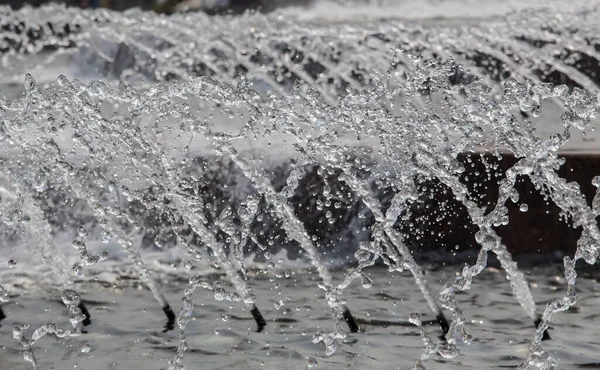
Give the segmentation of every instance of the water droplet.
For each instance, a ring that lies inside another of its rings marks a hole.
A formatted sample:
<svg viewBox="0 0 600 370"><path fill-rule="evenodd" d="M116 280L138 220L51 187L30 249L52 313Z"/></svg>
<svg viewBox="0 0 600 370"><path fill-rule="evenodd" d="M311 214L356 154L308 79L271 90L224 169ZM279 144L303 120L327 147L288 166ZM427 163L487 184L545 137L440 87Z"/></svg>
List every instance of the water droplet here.
<svg viewBox="0 0 600 370"><path fill-rule="evenodd" d="M64 87L70 85L70 83L66 76L65 76L61 74L57 77L57 81L59 85Z"/></svg>
<svg viewBox="0 0 600 370"><path fill-rule="evenodd" d="M80 296L76 291L69 289L65 289L62 294L61 298L64 304L68 306L71 305L78 304L80 301Z"/></svg>
<svg viewBox="0 0 600 370"><path fill-rule="evenodd" d="M82 264L76 263L72 266L73 271L76 276L82 276L83 274L83 269L81 265Z"/></svg>
<svg viewBox="0 0 600 370"><path fill-rule="evenodd" d="M446 359L451 359L456 357L459 355L459 351L457 347L455 345L448 343L447 343L443 345L438 349L438 354L439 352L440 356Z"/></svg>
<svg viewBox="0 0 600 370"><path fill-rule="evenodd" d="M368 261L371 257L371 254L368 250L364 249L361 248L356 251L354 255L358 262L361 263Z"/></svg>
<svg viewBox="0 0 600 370"><path fill-rule="evenodd" d="M523 204L520 205L519 210L522 212L527 212L529 210L529 206L528 205L523 203Z"/></svg>
<svg viewBox="0 0 600 370"><path fill-rule="evenodd" d="M318 364L318 362L315 357L312 356L308 356L307 359L307 368L317 368Z"/></svg>
<svg viewBox="0 0 600 370"><path fill-rule="evenodd" d="M24 87L27 92L29 92L35 89L36 85L36 83L33 77L30 73L27 73L25 76Z"/></svg>
<svg viewBox="0 0 600 370"><path fill-rule="evenodd" d="M421 327L422 324L421 319L421 314L417 313L411 313L409 316L409 322L414 325L418 327Z"/></svg>
<svg viewBox="0 0 600 370"><path fill-rule="evenodd" d="M17 261L13 259L10 259L8 262L8 264L9 268L13 268L17 265Z"/></svg>
<svg viewBox="0 0 600 370"><path fill-rule="evenodd" d="M5 303L9 301L9 298L8 293L0 284L0 303Z"/></svg>
<svg viewBox="0 0 600 370"><path fill-rule="evenodd" d="M372 280L368 277L363 275L361 278L361 281L363 288L368 289L372 287Z"/></svg>
<svg viewBox="0 0 600 370"><path fill-rule="evenodd" d="M87 343L83 345L81 349L81 353L87 353L91 352L92 348L89 344L87 344Z"/></svg>
<svg viewBox="0 0 600 370"><path fill-rule="evenodd" d="M85 227L83 226L79 226L78 231L78 233L79 237L83 238L87 236L88 233Z"/></svg>
<svg viewBox="0 0 600 370"><path fill-rule="evenodd" d="M73 240L71 244L71 245L74 249L81 250L85 249L86 247L85 243L83 241L79 240Z"/></svg>

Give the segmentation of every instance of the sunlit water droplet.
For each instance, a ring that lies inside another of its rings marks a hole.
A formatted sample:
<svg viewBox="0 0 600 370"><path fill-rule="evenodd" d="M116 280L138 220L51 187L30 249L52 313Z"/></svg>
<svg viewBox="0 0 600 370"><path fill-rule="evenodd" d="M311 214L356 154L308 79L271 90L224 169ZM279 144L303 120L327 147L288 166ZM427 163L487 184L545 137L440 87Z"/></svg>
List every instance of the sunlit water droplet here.
<svg viewBox="0 0 600 370"><path fill-rule="evenodd" d="M307 359L307 368L317 368L318 366L318 362L315 357L311 356L308 356Z"/></svg>
<svg viewBox="0 0 600 370"><path fill-rule="evenodd" d="M92 348L89 344L85 343L87 344L84 344L81 348L81 353L87 353L91 352Z"/></svg>

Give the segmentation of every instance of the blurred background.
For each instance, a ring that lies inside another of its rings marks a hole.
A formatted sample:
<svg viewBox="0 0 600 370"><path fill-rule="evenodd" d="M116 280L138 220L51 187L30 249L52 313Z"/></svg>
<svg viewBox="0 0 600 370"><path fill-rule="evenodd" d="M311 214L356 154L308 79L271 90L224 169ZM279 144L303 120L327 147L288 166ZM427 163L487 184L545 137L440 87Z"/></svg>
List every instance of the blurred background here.
<svg viewBox="0 0 600 370"><path fill-rule="evenodd" d="M157 12L169 14L179 11L203 11L209 13L237 13L252 9L268 12L283 6L306 6L313 2L313 0L65 0L61 1L33 0L0 0L0 5L9 5L14 9L18 9L26 5L39 6L50 2L57 3L61 3L71 6L85 8L107 8L117 10L124 10L129 8L138 7L145 10L153 10Z"/></svg>

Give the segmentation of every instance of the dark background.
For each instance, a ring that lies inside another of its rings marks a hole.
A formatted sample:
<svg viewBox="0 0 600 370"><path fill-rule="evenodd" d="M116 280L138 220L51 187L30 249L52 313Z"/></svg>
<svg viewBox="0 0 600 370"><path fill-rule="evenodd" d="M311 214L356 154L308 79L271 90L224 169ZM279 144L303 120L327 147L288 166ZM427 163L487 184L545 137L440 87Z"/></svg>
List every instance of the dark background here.
<svg viewBox="0 0 600 370"><path fill-rule="evenodd" d="M27 4L34 6L38 6L49 3L60 3L75 7L88 8L108 8L116 10L124 10L130 8L137 7L147 10L151 10L162 13L171 13L175 11L175 5L186 0L61 0L57 1L37 0L0 0L0 5L10 5L13 9L17 9ZM216 6L206 5L199 8L192 6L192 10L197 10L204 11L210 14L221 13L237 13L252 9L266 12L271 11L279 7L289 5L300 5L305 6L310 4L313 0L217 0L213 0ZM205 0L204 3L212 3Z"/></svg>

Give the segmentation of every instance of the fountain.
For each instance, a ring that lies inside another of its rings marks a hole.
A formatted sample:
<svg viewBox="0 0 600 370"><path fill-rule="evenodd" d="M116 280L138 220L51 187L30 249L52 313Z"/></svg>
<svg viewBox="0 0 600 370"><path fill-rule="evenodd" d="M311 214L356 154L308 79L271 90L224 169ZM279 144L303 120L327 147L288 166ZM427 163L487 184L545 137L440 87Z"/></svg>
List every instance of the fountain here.
<svg viewBox="0 0 600 370"><path fill-rule="evenodd" d="M507 282L488 289L515 298L511 313L530 322L517 330L529 339L521 356L499 359L518 369L553 369L559 366L548 331L556 313L573 309L578 302L575 284L579 259L594 267L599 249L600 177L578 183L565 180L566 153L594 148L600 101L598 71L597 8L582 6L571 13L556 13L551 9L530 9L509 14L506 18L446 25L424 20L368 19L333 21L314 16L295 22L292 9L278 13L212 17L202 14L158 15L137 10L121 12L78 10L55 5L16 11L0 7L0 48L2 59L0 109L2 250L8 264L0 270L0 320L13 328L10 343L0 328L0 340L12 359L17 350L33 368L76 366L109 348L83 342L102 339L103 327L118 341L138 334L134 327L144 319L132 312L154 312L145 294L137 294L133 286L149 290L167 318L163 331L155 331L154 320L141 323L145 337L125 346L152 359L155 350L162 351L160 368L181 369L203 355L217 367L254 367L253 359L270 368L292 360L294 368L393 367L385 359L390 339L403 340L400 330L420 338L407 363L420 370L432 359L460 368L479 352L501 351L502 341L486 344L476 323L489 312L474 313L472 306L499 270ZM519 267L514 256L523 250L511 240L521 221L540 208L582 232L561 243L563 296L535 290L542 278ZM48 307L40 319L34 303L44 292L60 298L68 313L66 322ZM47 334L59 339L61 345L82 347L79 353L65 356L37 351ZM427 258L442 253L443 272L427 271ZM387 338L370 346L372 334L390 328ZM120 366L149 367L126 356L119 359ZM452 260L461 245L465 254L460 267ZM248 317L255 321L254 332L243 333ZM14 319L19 304L31 317ZM227 351L239 354L239 362L229 362ZM107 366L100 355L89 366ZM391 314L379 306L393 299ZM214 326L218 314L227 329ZM383 301L363 302L366 297L383 297ZM131 307L138 300L145 302L143 309ZM429 324L438 325L436 341ZM534 209L538 193L545 201ZM398 310L408 310L401 319L394 316ZM212 347L207 331L217 339ZM542 293L545 310L538 310ZM373 311L385 319L370 318ZM234 310L250 311L240 317Z"/></svg>

